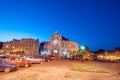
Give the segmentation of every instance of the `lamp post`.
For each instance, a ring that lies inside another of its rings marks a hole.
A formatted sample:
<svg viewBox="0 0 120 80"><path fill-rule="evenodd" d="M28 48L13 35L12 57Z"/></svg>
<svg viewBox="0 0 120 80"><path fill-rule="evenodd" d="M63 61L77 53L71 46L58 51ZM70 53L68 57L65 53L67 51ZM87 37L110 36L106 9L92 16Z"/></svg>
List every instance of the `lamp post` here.
<svg viewBox="0 0 120 80"><path fill-rule="evenodd" d="M80 49L81 50L85 50L87 48L85 46L81 46Z"/></svg>
<svg viewBox="0 0 120 80"><path fill-rule="evenodd" d="M9 49L9 45L6 45L5 49L6 47L6 54L9 55L10 54Z"/></svg>

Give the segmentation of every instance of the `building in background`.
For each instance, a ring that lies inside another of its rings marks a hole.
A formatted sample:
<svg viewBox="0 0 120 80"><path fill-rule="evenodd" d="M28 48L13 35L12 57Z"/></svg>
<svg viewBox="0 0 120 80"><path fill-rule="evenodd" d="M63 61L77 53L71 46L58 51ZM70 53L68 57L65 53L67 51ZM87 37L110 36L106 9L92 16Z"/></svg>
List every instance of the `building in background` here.
<svg viewBox="0 0 120 80"><path fill-rule="evenodd" d="M70 52L71 53L78 50L78 44L75 42L71 41L68 39L64 37L60 34L56 32L56 33L52 35L50 41L49 42L45 42L41 43L40 49L42 53L42 51L47 51L47 52L51 54L49 55L58 56L68 56L66 55L70 56Z"/></svg>
<svg viewBox="0 0 120 80"><path fill-rule="evenodd" d="M28 38L24 39L26 38L19 40L13 39L13 40L8 42L4 42L3 45L2 50L7 54L21 54L24 55L22 54L27 55L32 55L40 53L39 52L39 40L37 39L38 40L32 39L26 39Z"/></svg>
<svg viewBox="0 0 120 80"><path fill-rule="evenodd" d="M49 41L47 42L42 42L40 45L40 49L41 55L50 55L50 42Z"/></svg>

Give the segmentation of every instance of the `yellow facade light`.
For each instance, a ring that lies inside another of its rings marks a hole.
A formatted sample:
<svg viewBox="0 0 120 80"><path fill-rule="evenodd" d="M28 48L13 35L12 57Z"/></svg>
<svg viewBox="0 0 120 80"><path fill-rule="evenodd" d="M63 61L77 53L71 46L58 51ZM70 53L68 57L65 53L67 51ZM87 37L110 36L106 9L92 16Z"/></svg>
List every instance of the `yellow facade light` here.
<svg viewBox="0 0 120 80"><path fill-rule="evenodd" d="M6 48L10 47L8 46L7 44Z"/></svg>
<svg viewBox="0 0 120 80"><path fill-rule="evenodd" d="M16 48L14 46L11 48Z"/></svg>

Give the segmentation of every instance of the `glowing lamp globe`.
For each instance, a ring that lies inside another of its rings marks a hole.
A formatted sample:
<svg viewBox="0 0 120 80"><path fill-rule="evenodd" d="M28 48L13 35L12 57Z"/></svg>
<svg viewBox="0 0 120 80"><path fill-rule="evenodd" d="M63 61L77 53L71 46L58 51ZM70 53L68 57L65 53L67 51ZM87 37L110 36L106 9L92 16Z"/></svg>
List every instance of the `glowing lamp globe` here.
<svg viewBox="0 0 120 80"><path fill-rule="evenodd" d="M81 46L80 48L81 50L85 50L85 46Z"/></svg>

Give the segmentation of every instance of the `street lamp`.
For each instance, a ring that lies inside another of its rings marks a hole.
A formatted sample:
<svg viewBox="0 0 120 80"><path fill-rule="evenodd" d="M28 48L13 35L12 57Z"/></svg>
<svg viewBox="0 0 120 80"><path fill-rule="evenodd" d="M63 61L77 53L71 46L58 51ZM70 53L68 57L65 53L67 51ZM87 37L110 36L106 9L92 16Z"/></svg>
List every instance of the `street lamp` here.
<svg viewBox="0 0 120 80"><path fill-rule="evenodd" d="M6 47L6 54L9 55L10 53L9 49L10 51L9 46L9 45L4 46Z"/></svg>
<svg viewBox="0 0 120 80"><path fill-rule="evenodd" d="M81 50L85 50L85 46L81 46L80 48Z"/></svg>

